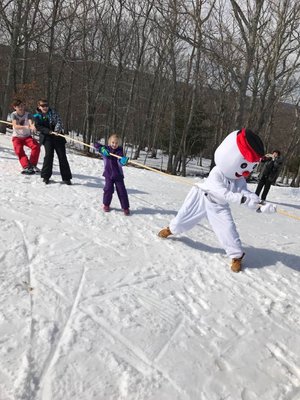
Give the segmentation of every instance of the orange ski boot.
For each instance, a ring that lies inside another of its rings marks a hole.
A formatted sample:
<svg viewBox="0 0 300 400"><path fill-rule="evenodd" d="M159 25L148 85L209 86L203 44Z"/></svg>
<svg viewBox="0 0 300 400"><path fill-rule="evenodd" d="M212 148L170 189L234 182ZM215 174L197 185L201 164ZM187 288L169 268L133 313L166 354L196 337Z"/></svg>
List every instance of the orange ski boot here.
<svg viewBox="0 0 300 400"><path fill-rule="evenodd" d="M163 228L158 234L158 236L162 238L166 238L171 235L172 235L172 233L169 228L170 227L165 227L167 228Z"/></svg>
<svg viewBox="0 0 300 400"><path fill-rule="evenodd" d="M241 271L242 260L245 254L244 252L242 256L243 257L237 258L233 258L232 261L231 266L231 270L236 273Z"/></svg>

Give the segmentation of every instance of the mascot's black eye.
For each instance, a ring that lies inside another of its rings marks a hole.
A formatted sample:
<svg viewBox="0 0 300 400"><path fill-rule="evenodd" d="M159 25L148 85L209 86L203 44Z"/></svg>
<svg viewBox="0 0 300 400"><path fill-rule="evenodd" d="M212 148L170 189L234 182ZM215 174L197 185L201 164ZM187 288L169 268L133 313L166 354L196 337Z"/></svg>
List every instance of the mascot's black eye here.
<svg viewBox="0 0 300 400"><path fill-rule="evenodd" d="M240 167L243 169L245 169L246 168L248 164L246 163L242 163Z"/></svg>
<svg viewBox="0 0 300 400"><path fill-rule="evenodd" d="M254 164L252 168L254 170L256 168L257 164Z"/></svg>

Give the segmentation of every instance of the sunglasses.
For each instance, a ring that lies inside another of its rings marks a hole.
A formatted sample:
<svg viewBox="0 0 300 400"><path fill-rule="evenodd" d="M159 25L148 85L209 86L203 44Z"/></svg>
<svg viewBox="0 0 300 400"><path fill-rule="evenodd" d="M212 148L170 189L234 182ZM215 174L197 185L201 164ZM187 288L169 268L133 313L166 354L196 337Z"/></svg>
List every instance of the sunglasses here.
<svg viewBox="0 0 300 400"><path fill-rule="evenodd" d="M48 107L48 104L41 104L38 106L43 108L45 107Z"/></svg>

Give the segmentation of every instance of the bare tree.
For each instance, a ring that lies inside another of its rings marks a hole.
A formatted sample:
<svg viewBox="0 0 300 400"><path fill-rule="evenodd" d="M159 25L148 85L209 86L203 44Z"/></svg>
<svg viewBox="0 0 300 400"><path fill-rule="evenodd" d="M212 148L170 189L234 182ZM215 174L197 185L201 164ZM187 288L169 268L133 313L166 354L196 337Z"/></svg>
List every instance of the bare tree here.
<svg viewBox="0 0 300 400"><path fill-rule="evenodd" d="M299 51L300 45L299 38L297 32L300 16L300 8L299 4L288 0L287 1L272 4L269 10L270 14L269 23L264 30L264 35L260 35L256 61L256 67L253 74L253 83L252 88L251 104L248 123L259 131L264 133L265 143L269 142L274 115L276 111L280 101L285 99L297 88L298 84L294 78L298 73L300 65L300 55Z"/></svg>
<svg viewBox="0 0 300 400"><path fill-rule="evenodd" d="M9 107L9 103L13 94L17 89L17 63L19 52L19 48L21 37L22 27L24 22L22 18L23 14L23 1L19 0L14 1L10 0L5 2L1 1L0 4L0 15L1 19L0 22L4 24L5 26L10 46L10 52L8 60L6 79L4 92L1 106L2 112L1 119L6 120Z"/></svg>
<svg viewBox="0 0 300 400"><path fill-rule="evenodd" d="M192 1L188 7L184 1L182 4L178 12L186 17L186 22L183 29L178 32L179 37L183 39L186 43L192 44L190 55L187 65L186 81L185 84L188 89L189 94L186 100L185 118L179 147L172 170L174 175L176 172L176 165L181 158L182 164L182 176L186 175L187 142L187 138L191 127L195 112L196 104L196 97L200 98L199 88L201 59L203 48L203 33L205 24L210 18L214 5L214 1L210 4L203 0Z"/></svg>
<svg viewBox="0 0 300 400"><path fill-rule="evenodd" d="M244 43L244 53L241 62L240 69L236 83L239 89L237 99L237 111L235 119L236 126L241 127L245 121L245 106L247 98L247 91L251 73L253 66L257 43L259 36L263 34L263 29L264 25L262 17L263 7L265 0L255 0L251 2L247 0L244 8L247 10L247 15L239 5L236 0L230 0L237 23L239 27L241 38L240 44ZM254 8L251 7L254 2Z"/></svg>

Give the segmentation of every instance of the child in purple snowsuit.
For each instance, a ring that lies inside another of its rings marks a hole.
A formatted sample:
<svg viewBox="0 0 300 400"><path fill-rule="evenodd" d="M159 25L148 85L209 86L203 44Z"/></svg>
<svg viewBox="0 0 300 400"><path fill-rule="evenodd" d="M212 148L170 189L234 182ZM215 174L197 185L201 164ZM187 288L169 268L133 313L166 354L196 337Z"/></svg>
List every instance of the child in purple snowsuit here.
<svg viewBox="0 0 300 400"><path fill-rule="evenodd" d="M105 178L105 182L103 198L103 210L106 212L110 211L110 206L115 186L120 203L125 215L130 215L129 207L129 203L127 191L124 182L123 166L127 165L128 158L124 156L123 149L120 145L120 139L115 133L109 137L108 142L108 146L100 146L99 151L103 156L104 164L104 170L103 175ZM114 154L122 158L117 158L109 154Z"/></svg>

